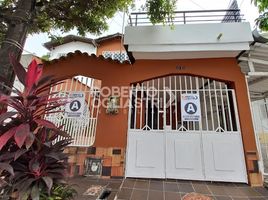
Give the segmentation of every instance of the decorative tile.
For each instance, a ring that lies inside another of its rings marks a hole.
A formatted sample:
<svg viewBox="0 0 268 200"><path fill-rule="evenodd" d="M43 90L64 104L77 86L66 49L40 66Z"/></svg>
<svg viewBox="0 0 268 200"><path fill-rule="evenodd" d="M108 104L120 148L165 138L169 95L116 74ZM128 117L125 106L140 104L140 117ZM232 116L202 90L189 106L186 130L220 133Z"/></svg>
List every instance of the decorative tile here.
<svg viewBox="0 0 268 200"><path fill-rule="evenodd" d="M79 175L84 175L84 170L85 172L84 168L84 164L83 164L81 165L80 166L79 171Z"/></svg>
<svg viewBox="0 0 268 200"><path fill-rule="evenodd" d="M102 165L106 167L106 166L110 166L108 167L112 166L112 157L110 157L104 156L102 160L103 160Z"/></svg>
<svg viewBox="0 0 268 200"><path fill-rule="evenodd" d="M121 155L121 149L113 149L112 152L113 155Z"/></svg>
<svg viewBox="0 0 268 200"><path fill-rule="evenodd" d="M116 167L112 166L111 176L116 176L114 177L119 176L120 177L124 175L123 167L119 166L121 167Z"/></svg>
<svg viewBox="0 0 268 200"><path fill-rule="evenodd" d="M74 157L76 157L76 161L75 162L80 165L84 165L87 155L85 154L79 154Z"/></svg>
<svg viewBox="0 0 268 200"><path fill-rule="evenodd" d="M79 165L75 165L74 168L74 173L75 177L77 175L79 175L80 167Z"/></svg>
<svg viewBox="0 0 268 200"><path fill-rule="evenodd" d="M111 176L111 167L102 167L102 176Z"/></svg>
<svg viewBox="0 0 268 200"><path fill-rule="evenodd" d="M77 153L80 154L86 154L87 152L87 147L78 147L77 149Z"/></svg>
<svg viewBox="0 0 268 200"><path fill-rule="evenodd" d="M97 176L101 175L102 166L102 162L101 158L96 158L88 157L87 159L86 157L85 165L85 169L83 173L86 175L90 176L94 175L92 176Z"/></svg>
<svg viewBox="0 0 268 200"><path fill-rule="evenodd" d="M74 155L70 155L69 157L68 155L68 163L75 163L76 161L76 157Z"/></svg>
<svg viewBox="0 0 268 200"><path fill-rule="evenodd" d="M101 157L106 156L107 150L106 148L97 147L96 150L96 155Z"/></svg>
<svg viewBox="0 0 268 200"><path fill-rule="evenodd" d="M112 151L113 153L113 148L107 148L106 156L108 156L112 157L113 155Z"/></svg>
<svg viewBox="0 0 268 200"><path fill-rule="evenodd" d="M67 147L69 155L70 154L76 154L77 152L77 147Z"/></svg>
<svg viewBox="0 0 268 200"><path fill-rule="evenodd" d="M87 152L87 154L90 154L95 155L96 153L96 147L88 147Z"/></svg>
<svg viewBox="0 0 268 200"><path fill-rule="evenodd" d="M120 166L121 164L121 155L114 155L112 158L112 166Z"/></svg>

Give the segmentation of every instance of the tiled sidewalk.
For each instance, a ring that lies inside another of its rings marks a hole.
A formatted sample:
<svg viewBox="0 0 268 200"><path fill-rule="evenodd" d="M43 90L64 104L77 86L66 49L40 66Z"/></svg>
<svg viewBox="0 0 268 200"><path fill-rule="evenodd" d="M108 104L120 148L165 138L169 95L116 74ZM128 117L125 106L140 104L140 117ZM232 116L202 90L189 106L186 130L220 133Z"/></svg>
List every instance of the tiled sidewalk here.
<svg viewBox="0 0 268 200"><path fill-rule="evenodd" d="M80 176L82 177L77 177L69 179L69 184L72 184L78 193L76 200L96 200L97 196L84 195L84 194L87 190L89 188L94 185L96 186L97 185L102 186L111 190L112 191L108 198L108 200L114 200L116 195L119 191L123 181L123 179L97 179L88 177L84 177Z"/></svg>
<svg viewBox="0 0 268 200"><path fill-rule="evenodd" d="M172 180L159 180L137 179L94 179L87 177L78 177L76 178L72 178L69 182L76 185L75 189L76 188L79 194L76 200L95 200L97 196L87 196L82 194L91 186L94 185L100 185L105 187L111 190L111 194L107 200L180 200L185 194L193 192L200 193L212 197L213 200L268 200L268 190L262 187L256 188L252 188L245 184L225 183L217 183L194 181Z"/></svg>
<svg viewBox="0 0 268 200"><path fill-rule="evenodd" d="M117 195L117 199L132 200L179 200L187 193L194 192L204 194L211 197L215 200L268 200L268 190L261 188L252 188L245 184L221 183L202 182L196 181L169 180L151 180L129 179L125 179L122 185L120 190Z"/></svg>

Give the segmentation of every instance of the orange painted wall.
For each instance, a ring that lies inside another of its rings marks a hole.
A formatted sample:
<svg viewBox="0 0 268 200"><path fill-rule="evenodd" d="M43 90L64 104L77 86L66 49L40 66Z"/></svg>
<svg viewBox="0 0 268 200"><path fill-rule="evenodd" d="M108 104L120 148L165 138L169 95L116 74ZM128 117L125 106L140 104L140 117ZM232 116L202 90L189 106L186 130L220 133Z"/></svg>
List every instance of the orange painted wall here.
<svg viewBox="0 0 268 200"><path fill-rule="evenodd" d="M92 100L90 100L94 97L87 91L90 91L90 87L82 83L78 80L72 79L71 78L63 81L62 83L55 86L52 89L53 92L60 91L68 92L71 91L82 91L86 92L85 99L86 102L90 101L92 105ZM95 80L92 87L101 89L101 81L99 80ZM92 106L91 104L90 106Z"/></svg>
<svg viewBox="0 0 268 200"><path fill-rule="evenodd" d="M68 75L70 77L78 74L91 77L102 80L102 87L123 86L128 86L132 83L172 74L184 74L200 76L230 82L236 91L236 96L238 104L238 109L243 140L245 152L252 151L256 151L256 145L250 110L244 74L241 71L234 58L201 59L181 60L152 60L138 60L134 65L126 64L121 64L84 55L78 54L53 63L45 65L44 70L45 75L49 74L53 74L60 77ZM120 109L118 115L106 115L105 108L101 107L98 122L95 146L106 147L125 147L127 139L128 117L128 108ZM183 66L183 70L178 70L175 66ZM120 101L124 103L129 99L125 98Z"/></svg>
<svg viewBox="0 0 268 200"><path fill-rule="evenodd" d="M121 40L121 37L116 37L118 38L115 38L101 42L97 48L97 56L102 55L102 52L105 51L125 51L124 45L123 47Z"/></svg>

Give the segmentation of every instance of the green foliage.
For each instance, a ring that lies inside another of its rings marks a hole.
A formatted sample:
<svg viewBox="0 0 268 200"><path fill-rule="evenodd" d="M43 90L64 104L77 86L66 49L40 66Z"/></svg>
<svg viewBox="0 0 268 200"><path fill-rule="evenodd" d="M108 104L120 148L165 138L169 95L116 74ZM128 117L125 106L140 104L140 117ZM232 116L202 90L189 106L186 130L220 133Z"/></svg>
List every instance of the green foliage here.
<svg viewBox="0 0 268 200"><path fill-rule="evenodd" d="M149 0L146 2L146 6L147 8L150 21L154 24L159 23L164 23L162 24L168 23L172 23L172 22L174 18L174 12L176 8L176 0Z"/></svg>
<svg viewBox="0 0 268 200"><path fill-rule="evenodd" d="M122 10L128 7L132 2L132 0L86 0L88 1L82 0L38 0L35 9L35 16L31 23L30 33L47 32L53 29L59 29L65 32L69 31L76 28L81 36L88 32L99 34L103 31L107 30L108 26L106 22L108 18L111 18L117 11ZM11 11L11 10L15 9L15 0L5 0L2 2L0 2L0 8ZM8 20L8 15L1 21Z"/></svg>
<svg viewBox="0 0 268 200"><path fill-rule="evenodd" d="M66 173L68 156L63 152L65 147L71 143L71 138L58 127L43 118L44 115L54 113L54 109L65 104L67 99L61 98L51 98L49 92L50 88L57 85L58 81L51 76L42 77L42 72L43 68L34 61L28 66L28 71L26 72L23 66L11 55L12 66L19 80L24 86L24 90L20 91L13 86L4 77L0 77L1 84L8 90L12 91L15 95L10 96L0 92L0 103L12 108L12 111L3 112L0 116L0 191L4 192L4 196L12 196L17 199L30 200L39 200L40 195L40 191L46 191L49 196L53 185L61 183L65 179ZM59 141L54 141L59 136L64 138Z"/></svg>
<svg viewBox="0 0 268 200"><path fill-rule="evenodd" d="M42 56L41 59L45 61L49 61L50 59L50 54L49 53L47 54Z"/></svg>
<svg viewBox="0 0 268 200"><path fill-rule="evenodd" d="M261 30L266 31L268 31L268 12L264 12L266 13L261 14L257 20L256 19L257 24Z"/></svg>
<svg viewBox="0 0 268 200"><path fill-rule="evenodd" d="M117 11L127 10L129 6L134 5L132 0L81 0L37 0L33 15L33 19L29 21L30 27L29 33L50 32L50 30L59 29L63 32L67 32L75 28L76 28L81 36L88 32L98 34L108 29L107 19L112 18ZM150 19L154 23L160 23L171 22L173 18L173 12L175 8L176 0L147 0L146 6L148 10ZM2 0L0 3L0 43L6 30L2 26L6 23L8 24L12 18L12 14L16 7L17 0Z"/></svg>
<svg viewBox="0 0 268 200"><path fill-rule="evenodd" d="M5 23L3 22L1 22L1 14L0 15L0 46L1 48L1 44L4 39L6 31L7 31L7 27ZM1 9L0 11L1 12Z"/></svg>
<svg viewBox="0 0 268 200"><path fill-rule="evenodd" d="M46 190L41 191L40 196L40 200L70 200L74 199L77 194L76 190L71 186L66 184L56 184L58 185L54 185L51 190L51 194L49 195Z"/></svg>
<svg viewBox="0 0 268 200"><path fill-rule="evenodd" d="M262 12L267 11L268 7L268 0L251 0L253 1L255 6L257 6L260 12Z"/></svg>
<svg viewBox="0 0 268 200"><path fill-rule="evenodd" d="M1 45L3 41L5 36L5 32L4 31L0 31L0 47L1 49Z"/></svg>
<svg viewBox="0 0 268 200"><path fill-rule="evenodd" d="M268 31L268 0L252 0L253 3L254 1L254 5L258 7L260 14L259 18L256 19L256 24L258 25L260 29L264 31Z"/></svg>

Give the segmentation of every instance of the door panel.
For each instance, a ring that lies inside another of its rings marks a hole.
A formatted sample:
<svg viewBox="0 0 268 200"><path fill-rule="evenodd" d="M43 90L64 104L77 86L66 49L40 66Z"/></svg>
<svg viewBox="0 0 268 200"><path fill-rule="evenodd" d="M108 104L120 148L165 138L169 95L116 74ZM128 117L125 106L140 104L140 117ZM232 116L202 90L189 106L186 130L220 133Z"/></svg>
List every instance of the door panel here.
<svg viewBox="0 0 268 200"><path fill-rule="evenodd" d="M196 133L179 133L174 132L172 133L166 133L166 177L169 178L186 179L199 180L203 180L204 178L202 170L202 161L200 147L200 134Z"/></svg>
<svg viewBox="0 0 268 200"><path fill-rule="evenodd" d="M149 80L132 85L130 100L128 142L126 176L131 177L162 178L170 178L196 180L218 181L247 182L246 169L237 108L236 104L235 91L229 87L227 83L202 77L198 77L186 75L173 75ZM199 116L200 121L191 121L185 120L181 115L183 109L181 105L184 98L183 94L198 94L200 102L201 116Z"/></svg>
<svg viewBox="0 0 268 200"><path fill-rule="evenodd" d="M243 182L247 182L247 178L246 173L245 164L241 140L239 133L203 133L202 140L203 138L204 162L204 167L207 180L214 181L222 181Z"/></svg>
<svg viewBox="0 0 268 200"><path fill-rule="evenodd" d="M165 162L164 147L164 134L160 131L151 133L149 132L143 133L139 131L129 131L128 136L128 142L127 161L126 176L128 177L161 178L165 178L165 171L164 166Z"/></svg>

